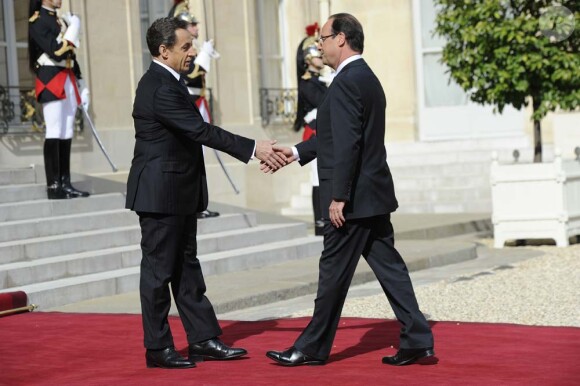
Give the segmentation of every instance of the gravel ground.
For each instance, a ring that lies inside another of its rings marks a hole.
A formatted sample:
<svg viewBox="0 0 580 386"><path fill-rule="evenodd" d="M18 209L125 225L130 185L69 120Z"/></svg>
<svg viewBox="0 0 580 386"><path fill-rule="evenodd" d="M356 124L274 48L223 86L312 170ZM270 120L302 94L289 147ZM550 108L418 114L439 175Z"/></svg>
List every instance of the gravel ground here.
<svg viewBox="0 0 580 386"><path fill-rule="evenodd" d="M580 243L566 248L550 246L524 247L538 249L545 253L541 256L510 265L502 266L493 270L466 275L435 283L417 287L415 290L421 309L430 320L445 321L462 321L522 324L526 325L571 326L580 327ZM393 314L385 296L380 295L350 299L345 304L342 315L347 316L394 319ZM292 316L311 316L312 309L297 313ZM492 245L492 240L484 240L485 245Z"/></svg>

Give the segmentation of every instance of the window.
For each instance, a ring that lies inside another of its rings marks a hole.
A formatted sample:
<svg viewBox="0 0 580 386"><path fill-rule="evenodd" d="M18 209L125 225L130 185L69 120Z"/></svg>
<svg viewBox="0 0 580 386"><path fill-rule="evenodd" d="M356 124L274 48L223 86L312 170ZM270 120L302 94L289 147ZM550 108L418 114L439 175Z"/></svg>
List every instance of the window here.
<svg viewBox="0 0 580 386"><path fill-rule="evenodd" d="M283 24L285 21L283 0L257 0L257 13L259 44L260 76L260 88L281 88L288 87L288 74L286 62L283 56L285 40Z"/></svg>
<svg viewBox="0 0 580 386"><path fill-rule="evenodd" d="M21 107L21 94L26 95L27 89L32 89L34 85L34 76L28 68L28 2L18 0L3 0L0 6L0 132L6 133L10 127L18 127L22 124Z"/></svg>
<svg viewBox="0 0 580 386"><path fill-rule="evenodd" d="M454 81L450 81L450 76L447 72L447 67L440 62L445 41L438 36L432 36L435 24L436 8L433 0L413 0L414 35L416 54L417 95L419 130L419 136L421 140L442 140L519 135L523 133L524 120L523 111L518 111L508 105L502 114L494 114L492 106L482 106L471 102L468 96Z"/></svg>
<svg viewBox="0 0 580 386"><path fill-rule="evenodd" d="M147 46L146 35L147 30L152 23L158 18L167 17L170 10L174 2L171 0L165 0L161 1L157 0L140 0L140 18L142 41L142 53L143 71L147 71L152 60Z"/></svg>

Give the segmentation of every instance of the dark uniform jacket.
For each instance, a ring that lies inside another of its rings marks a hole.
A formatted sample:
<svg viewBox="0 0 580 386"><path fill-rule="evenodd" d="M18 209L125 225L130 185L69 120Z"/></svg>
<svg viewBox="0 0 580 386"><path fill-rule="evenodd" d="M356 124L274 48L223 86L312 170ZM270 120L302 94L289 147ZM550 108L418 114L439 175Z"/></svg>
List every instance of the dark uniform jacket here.
<svg viewBox="0 0 580 386"><path fill-rule="evenodd" d="M299 92L298 98L302 100L302 105L303 111L302 115L303 117L311 111L319 106L325 96L327 89L326 83L322 82L319 78L319 74L308 71L301 77L298 88ZM316 130L316 119L306 123L314 130Z"/></svg>
<svg viewBox="0 0 580 386"><path fill-rule="evenodd" d="M187 74L185 78L187 86L199 89L200 91L191 96L196 99L203 95L205 97L205 78L207 71L202 67L198 64L195 64L193 59L190 64L190 70Z"/></svg>
<svg viewBox="0 0 580 386"><path fill-rule="evenodd" d="M393 212L398 206L394 190L393 180L386 160L387 156L384 144L386 99L381 85L378 79L363 59L358 59L346 65L334 79L318 109L317 118L317 135L310 140L298 144L297 148L300 158L300 164L304 165L317 157L318 162L318 173L320 184L320 201L324 218L329 219L329 206L333 199L347 201L343 213L346 219L366 218Z"/></svg>
<svg viewBox="0 0 580 386"><path fill-rule="evenodd" d="M81 79L81 73L76 58L74 46L62 38L66 30L66 26L62 20L57 17L56 12L42 8L29 19L30 49L34 59L36 61L45 53L53 65L36 65L36 97L39 102L43 103L66 98L64 90L64 86L67 74L72 73L76 79Z"/></svg>
<svg viewBox="0 0 580 386"><path fill-rule="evenodd" d="M126 208L136 211L177 215L186 215L206 210L208 202L207 182L202 149L202 145L226 152L239 160L247 163L252 157L255 141L229 132L205 122L199 112L187 90L168 70L153 62L140 81L136 93L133 110L136 143L127 185Z"/></svg>

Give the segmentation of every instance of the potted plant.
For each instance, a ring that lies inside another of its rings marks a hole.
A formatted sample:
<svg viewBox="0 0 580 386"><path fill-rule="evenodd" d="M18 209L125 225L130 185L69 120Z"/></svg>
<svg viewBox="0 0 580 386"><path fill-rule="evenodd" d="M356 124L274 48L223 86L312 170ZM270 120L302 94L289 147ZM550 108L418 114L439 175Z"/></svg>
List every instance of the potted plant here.
<svg viewBox="0 0 580 386"><path fill-rule="evenodd" d="M496 247L502 247L507 239L554 238L559 246L568 245L568 237L580 233L580 162L564 161L556 149L554 162L547 164L542 163L541 121L548 112L559 110L570 111L578 110L580 103L580 58L578 54L580 35L574 28L580 25L580 15L575 1L562 1L558 3L546 0L531 1L517 0L434 0L438 10L435 33L447 40L442 53L442 60L448 67L451 78L467 91L471 99L477 103L494 105L500 113L507 104L519 109L531 103L534 141L534 164L501 165L495 156L491 170L493 220Z"/></svg>

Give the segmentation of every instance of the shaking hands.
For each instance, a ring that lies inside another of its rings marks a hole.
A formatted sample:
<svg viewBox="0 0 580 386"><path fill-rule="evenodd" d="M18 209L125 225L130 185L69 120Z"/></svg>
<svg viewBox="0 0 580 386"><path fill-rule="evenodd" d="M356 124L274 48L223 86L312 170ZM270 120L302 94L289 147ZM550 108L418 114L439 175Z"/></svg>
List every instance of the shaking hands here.
<svg viewBox="0 0 580 386"><path fill-rule="evenodd" d="M257 157L261 159L260 168L261 171L267 174L271 174L275 172L283 167L292 163L295 159L291 148L290 147L275 145L276 141L266 141L271 143L271 156L275 159L282 159L286 161L282 164L279 161L277 165L271 162L264 161L259 157ZM258 150L256 150L256 156L258 156ZM280 165L279 168L275 166Z"/></svg>
<svg viewBox="0 0 580 386"><path fill-rule="evenodd" d="M277 140L258 140L256 144L255 156L261 161L260 168L264 173L272 173L289 164L294 161L294 157L292 156L292 152L290 148L275 146ZM289 153L286 151L281 150L284 149L288 149Z"/></svg>

